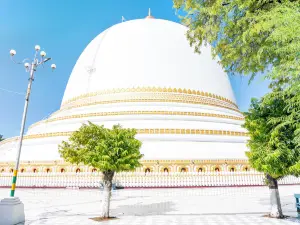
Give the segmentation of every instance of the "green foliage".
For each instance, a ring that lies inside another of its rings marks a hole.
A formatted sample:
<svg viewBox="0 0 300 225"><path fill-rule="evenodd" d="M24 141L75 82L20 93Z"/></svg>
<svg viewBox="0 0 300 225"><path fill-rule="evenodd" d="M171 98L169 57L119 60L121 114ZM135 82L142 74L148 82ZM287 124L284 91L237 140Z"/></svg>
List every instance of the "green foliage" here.
<svg viewBox="0 0 300 225"><path fill-rule="evenodd" d="M183 23L187 25L189 29L187 35L191 45L195 46L195 50L199 52L203 43L212 43L214 56L219 55L221 56L220 62L229 73L253 74L266 69L272 64L274 68L286 62L299 62L300 53L300 36L298 32L300 21L300 1L296 0L195 0L173 0L175 8L185 12L182 18Z"/></svg>
<svg viewBox="0 0 300 225"><path fill-rule="evenodd" d="M287 175L300 175L300 149L299 142L297 142L296 131L297 127L295 124L286 122L282 123L282 120L286 121L286 117L292 116L288 109L286 99L279 97L275 98L266 95L262 100L252 99L252 103L249 112L245 113L245 122L244 127L249 131L250 139L248 143L250 150L247 154L250 163L252 167L259 171L269 175L274 178L277 179Z"/></svg>
<svg viewBox="0 0 300 225"><path fill-rule="evenodd" d="M141 142L135 138L136 133L136 129L124 129L119 125L114 125L112 129L105 128L90 122L88 125L82 125L80 129L72 134L67 142L63 141L59 147L59 151L62 157L68 162L75 164L83 163L83 164L91 166L98 169L103 172L108 171L118 172L123 171L131 171L140 166L139 161L142 157L139 150L141 146Z"/></svg>
<svg viewBox="0 0 300 225"><path fill-rule="evenodd" d="M251 141L250 147L268 151L278 149L270 156L261 153L261 157L268 156L266 159L262 158L262 162L257 161L256 166L260 171L268 171L265 160L269 162L279 162L278 159L286 159L277 152L282 148L291 149L283 135L285 129L293 132L293 144L299 149L300 137L300 37L299 33L300 15L300 0L173 0L174 6L178 11L183 13L182 20L188 27L187 36L191 45L195 47L195 52L200 52L202 44L210 43L212 47L213 56L220 56L220 62L227 73L235 74L251 75L251 79L259 72L265 72L267 76L276 86L271 93L265 96L262 101L252 103L250 114L247 120L247 128L255 130L250 131ZM272 173L282 175L286 172L285 167L297 173L299 165L291 166L289 159L282 168L278 168ZM281 111L268 112L275 105L280 107ZM262 136L251 136L258 135L254 132L270 132ZM256 107L264 111L256 113ZM255 162L257 155L252 156L252 161ZM255 124L262 127L256 131ZM257 141L261 142L257 145L253 143ZM292 155L297 153L292 151ZM258 117L262 119L257 121ZM279 141L276 145L275 141Z"/></svg>
<svg viewBox="0 0 300 225"><path fill-rule="evenodd" d="M3 141L4 140L3 135L0 134L0 141Z"/></svg>
<svg viewBox="0 0 300 225"><path fill-rule="evenodd" d="M284 114L284 112L281 117L275 119L274 117L273 122L278 124L279 127L292 126L295 130L295 136L294 141L299 147L300 143L300 72L299 74L300 68L300 64L295 62L293 63L285 63L277 67L268 75L271 80L275 80L271 86L276 86L271 93L267 94L263 101L267 104L274 99L278 99L279 98L283 100L286 104L284 110L288 113Z"/></svg>

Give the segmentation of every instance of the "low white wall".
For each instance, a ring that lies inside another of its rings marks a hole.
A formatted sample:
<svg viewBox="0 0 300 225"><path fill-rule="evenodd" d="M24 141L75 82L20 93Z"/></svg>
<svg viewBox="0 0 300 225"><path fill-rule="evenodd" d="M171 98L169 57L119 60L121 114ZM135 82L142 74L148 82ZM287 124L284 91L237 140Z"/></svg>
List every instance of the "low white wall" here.
<svg viewBox="0 0 300 225"><path fill-rule="evenodd" d="M251 171L247 172L237 172L205 173L158 173L152 172L147 174L138 172L128 173L118 173L114 178L115 185L122 187L186 187L207 186L223 186L264 185L264 175L261 173ZM20 173L18 176L17 187L68 187L91 188L98 188L102 179L101 173ZM12 177L12 173L0 173L0 187L8 187L11 185ZM300 184L300 178L289 176L279 181L280 184Z"/></svg>

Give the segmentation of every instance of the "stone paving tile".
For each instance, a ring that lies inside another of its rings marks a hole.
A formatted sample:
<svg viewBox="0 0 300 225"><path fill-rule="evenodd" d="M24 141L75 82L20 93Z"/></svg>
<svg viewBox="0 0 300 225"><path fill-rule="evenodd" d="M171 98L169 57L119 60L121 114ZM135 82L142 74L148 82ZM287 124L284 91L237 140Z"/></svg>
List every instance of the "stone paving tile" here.
<svg viewBox="0 0 300 225"><path fill-rule="evenodd" d="M284 219L278 220L276 219L266 218L261 215L220 215L198 216L194 216L186 215L182 216L172 215L160 215L158 216L136 216L120 217L117 219L103 222L99 223L88 219L95 216L81 216L59 217L35 220L36 221L28 221L24 224L27 225L91 225L99 224L106 225L161 225L159 224L166 225L164 224L173 225L195 225L193 224L202 225L259 225L293 225L300 224L300 221L295 219Z"/></svg>
<svg viewBox="0 0 300 225"><path fill-rule="evenodd" d="M133 225L157 225L161 224L172 225L191 225L195 224L206 225L238 225L242 224L249 225L282 225L300 224L299 221L294 218L279 220L268 218L261 216L269 212L269 192L267 187L241 187L239 188L208 188L186 189L130 189L120 190L113 192L111 206L111 215L120 218L118 219L99 223L88 219L99 215L102 193L98 190L79 190L57 189L18 189L16 194L23 202L25 206L26 221L25 225L74 225L72 224L85 225L105 224L118 225L124 224ZM296 216L295 201L293 195L300 190L300 186L280 186L280 193L284 214L294 217ZM0 189L0 198L8 196L9 190L7 189Z"/></svg>

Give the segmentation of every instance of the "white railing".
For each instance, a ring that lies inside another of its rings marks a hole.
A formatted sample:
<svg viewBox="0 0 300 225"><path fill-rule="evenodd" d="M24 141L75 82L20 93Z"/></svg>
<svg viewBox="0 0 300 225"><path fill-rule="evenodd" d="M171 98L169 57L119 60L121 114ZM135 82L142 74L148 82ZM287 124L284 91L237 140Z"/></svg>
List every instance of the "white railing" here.
<svg viewBox="0 0 300 225"><path fill-rule="evenodd" d="M119 173L115 175L114 180L117 187L122 187L126 188L131 187L190 187L213 186L243 186L264 185L264 174L252 171L246 172L224 172L216 173L218 172L195 173L158 173L154 172L148 173L135 172L129 173ZM17 187L65 187L92 188L99 188L102 178L101 173L18 173ZM11 185L12 177L12 173L0 173L0 187L8 187ZM280 184L300 184L300 178L289 176L279 181Z"/></svg>

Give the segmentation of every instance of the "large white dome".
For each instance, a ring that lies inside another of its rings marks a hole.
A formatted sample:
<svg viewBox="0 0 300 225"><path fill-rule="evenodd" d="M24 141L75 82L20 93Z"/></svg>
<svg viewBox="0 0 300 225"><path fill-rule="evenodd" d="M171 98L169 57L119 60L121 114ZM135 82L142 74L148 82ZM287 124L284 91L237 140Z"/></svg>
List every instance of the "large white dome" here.
<svg viewBox="0 0 300 225"><path fill-rule="evenodd" d="M53 165L53 170L57 170L57 161L61 167L68 165L61 160L57 147L75 131L88 121L110 128L115 124L120 124L125 128L134 128L138 131L136 138L142 141L141 152L144 156L141 162L144 167L151 167L153 171L161 171L167 167L173 172L180 171L182 167L186 167L190 171L197 171L197 168L204 167L209 171L214 171L217 167L227 172L233 166L241 171L247 164L245 153L246 149L247 132L242 126L244 119L236 104L228 77L216 60L212 59L210 47L201 47L202 54L195 54L185 35L187 28L179 24L159 19L141 19L122 23L114 26L101 33L88 45L79 58L71 74L60 109L47 118L30 126L23 141L21 160L23 164L34 161L43 170L42 164ZM17 138L10 138L0 143L0 170L5 163L13 161L16 153L16 144ZM75 169L71 165L68 171Z"/></svg>
<svg viewBox="0 0 300 225"><path fill-rule="evenodd" d="M118 24L106 30L99 35L88 45L79 58L72 72L63 99L63 103L82 95L93 92L109 89L140 87L149 87L184 88L193 90L197 90L221 96L235 103L235 100L228 77L216 60L212 59L210 47L203 47L201 55L194 53L185 35L187 28L179 24L169 21L158 19L139 19Z"/></svg>

